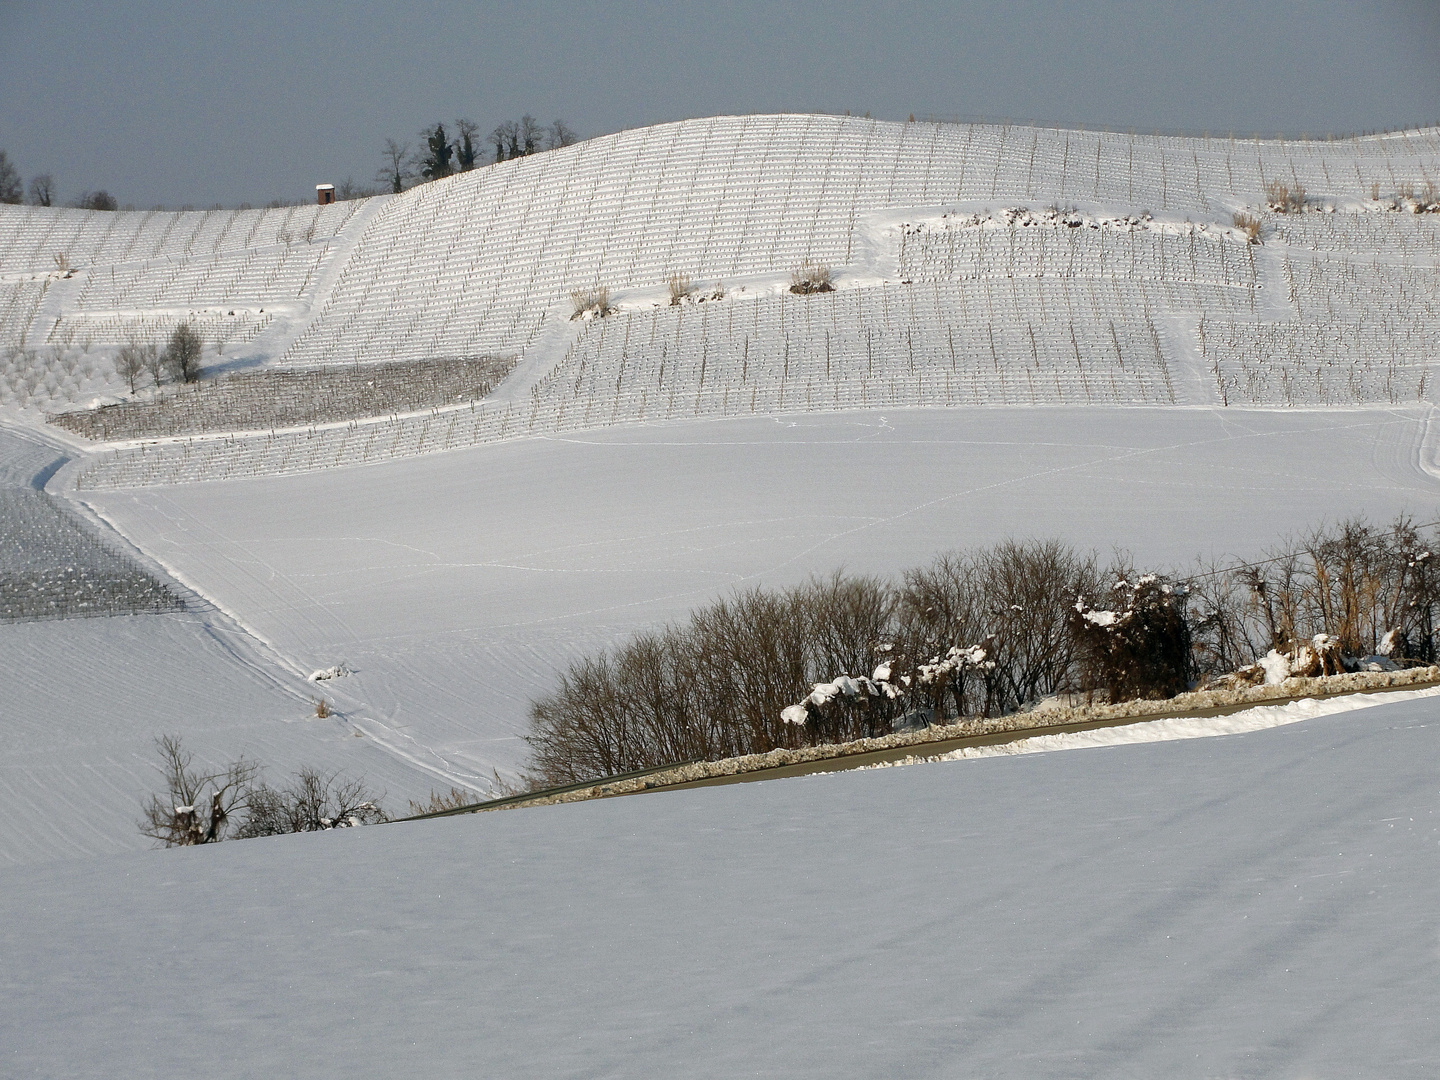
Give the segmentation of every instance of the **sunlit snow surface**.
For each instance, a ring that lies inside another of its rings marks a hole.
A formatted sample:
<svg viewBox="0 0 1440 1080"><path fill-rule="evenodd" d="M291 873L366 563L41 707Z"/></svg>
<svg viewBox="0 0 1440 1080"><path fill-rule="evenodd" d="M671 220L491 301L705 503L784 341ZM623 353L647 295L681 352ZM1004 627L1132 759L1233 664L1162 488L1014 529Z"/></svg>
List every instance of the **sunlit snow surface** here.
<svg viewBox="0 0 1440 1080"><path fill-rule="evenodd" d="M721 788L0 871L0 1070L8 1075L85 1077L396 1076L672 1077L1427 1077L1440 1057L1440 771L1436 701L1424 698L1237 736L959 762Z"/></svg>
<svg viewBox="0 0 1440 1080"><path fill-rule="evenodd" d="M307 672L344 661L356 674L324 684L364 730L427 769L471 783L522 763L525 708L569 660L740 587L786 584L835 570L891 573L957 546L1050 535L1102 553L1124 546L1142 566L1189 565L1196 554L1253 556L1287 534L1341 515L1364 512L1381 521L1406 508L1426 522L1440 517L1436 485L1426 469L1429 410L1293 411L1096 409L1062 410L908 410L632 426L555 439L523 441L310 475L84 494L86 500L140 546Z"/></svg>

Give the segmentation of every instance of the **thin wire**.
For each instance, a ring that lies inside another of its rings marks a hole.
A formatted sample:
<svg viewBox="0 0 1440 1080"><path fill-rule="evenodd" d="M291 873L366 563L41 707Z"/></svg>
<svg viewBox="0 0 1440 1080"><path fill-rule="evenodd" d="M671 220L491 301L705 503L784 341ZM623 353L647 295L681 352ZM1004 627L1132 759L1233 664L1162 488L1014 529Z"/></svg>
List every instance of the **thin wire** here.
<svg viewBox="0 0 1440 1080"><path fill-rule="evenodd" d="M1311 549L1302 549L1301 551L1293 552L1253 562L1240 564L1225 569L1215 570L1187 576L1184 580L1188 581L1227 574L1242 570L1254 568L1286 560L1298 554L1309 554L1313 557L1317 557ZM1439 521L1410 526L1417 530L1440 526Z"/></svg>

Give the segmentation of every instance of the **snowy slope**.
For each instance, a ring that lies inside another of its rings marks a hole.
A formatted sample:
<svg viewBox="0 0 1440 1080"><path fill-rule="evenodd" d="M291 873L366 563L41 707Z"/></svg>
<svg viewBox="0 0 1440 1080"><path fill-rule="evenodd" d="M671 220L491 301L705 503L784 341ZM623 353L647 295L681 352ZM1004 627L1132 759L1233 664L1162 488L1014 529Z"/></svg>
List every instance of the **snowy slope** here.
<svg viewBox="0 0 1440 1080"><path fill-rule="evenodd" d="M1158 564L1256 549L1329 516L1437 518L1431 358L1440 322L1440 214L1415 212L1404 196L1440 173L1440 136L1432 129L1329 142L1156 138L1018 127L887 123L840 116L714 117L639 129L357 203L263 211L111 213L0 207L0 414L33 433L47 410L128 396L112 364L128 338L159 340L181 319L199 320L211 371L514 357L515 369L484 401L267 429L247 407L235 430L93 443L46 428L69 463L42 481L47 496L100 515L198 602L185 622L135 620L46 631L0 627L0 645L27 690L8 699L18 719L38 709L76 738L63 768L105 768L191 715L199 732L224 719L205 707L143 709L140 693L105 706L80 674L90 653L133 671L136 686L168 687L181 678L174 657L210 672L209 632L243 637L242 685L243 719L206 751L350 767L406 797L452 781L477 787L522 764L525 706L567 662L748 583L786 584L837 568L892 573L956 545L1046 534ZM10 850L34 854L36 821L56 822L77 852L120 842L143 789L132 773L92 804L17 780ZM316 692L299 677L345 660L356 673L324 689L377 760L266 728ZM790 294L790 273L807 258L830 265L835 292ZM572 291L608 287L610 315L572 321ZM1268 210L1266 186L1304 185L1311 201L1300 214ZM1264 244L1251 245L1231 218L1239 210L1260 218ZM688 274L697 291L670 307L667 278ZM2 444L0 470L24 471L27 449ZM108 812L104 845L80 840Z"/></svg>
<svg viewBox="0 0 1440 1080"><path fill-rule="evenodd" d="M207 1076L872 1077L1428 1077L1440 1055L1440 946L1433 909L1440 882L1439 726L1433 697L1231 737L895 768L73 863L0 871L0 1068L12 1076Z"/></svg>
<svg viewBox="0 0 1440 1080"><path fill-rule="evenodd" d="M329 685L363 729L396 751L468 784L521 765L527 701L548 689L565 663L740 587L788 584L844 566L854 572L896 573L952 547L1053 534L1104 554L1120 544L1145 565L1187 564L1197 555L1250 554L1325 517L1364 512L1381 521L1407 508L1429 521L1440 519L1440 495L1426 466L1428 411L1253 412L1239 411L957 409L841 413L632 426L565 438L522 441L308 475L86 493L86 501L182 580L209 597L302 671L346 662L357 674Z"/></svg>
<svg viewBox="0 0 1440 1080"><path fill-rule="evenodd" d="M424 184L402 194L321 208L167 215L0 209L0 387L0 406L31 411L122 392L113 351L130 334L159 338L182 317L201 320L211 368L501 356L522 360L488 406L430 410L410 415L122 449L82 471L82 485L105 487L293 471L401 456L532 434L654 419L912 405L1396 405L1431 400L1430 356L1440 319L1440 213L1417 213L1440 166L1435 129L1323 142L1150 137L1005 126L887 123L852 117L788 116L716 117L639 129ZM836 292L798 298L787 291L791 273L808 259L830 267ZM612 315L572 322L572 293L607 288ZM1271 212L1267 188L1278 183L1307 194L1304 211ZM668 280L679 273L695 285L688 302L669 307ZM1258 247L1231 220L1240 211L1262 222Z"/></svg>

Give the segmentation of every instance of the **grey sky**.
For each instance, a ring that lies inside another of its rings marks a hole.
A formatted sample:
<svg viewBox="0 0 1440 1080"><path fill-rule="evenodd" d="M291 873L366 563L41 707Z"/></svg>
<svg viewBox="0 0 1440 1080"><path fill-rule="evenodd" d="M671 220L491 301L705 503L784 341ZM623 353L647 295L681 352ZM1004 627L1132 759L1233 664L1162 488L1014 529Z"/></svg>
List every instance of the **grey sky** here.
<svg viewBox="0 0 1440 1080"><path fill-rule="evenodd" d="M25 177L52 172L64 201L97 187L138 206L252 202L307 196L320 181L372 180L386 136L413 142L422 126L466 115L488 129L526 111L546 122L560 116L586 136L689 115L774 111L850 111L894 119L923 115L1027 119L1071 125L1311 134L1401 126L1440 119L1440 3L1430 0L1173 3L1156 0L1099 0L1093 3L790 2L668 3L460 3L447 0L316 4L149 0L120 4L0 0L0 144Z"/></svg>

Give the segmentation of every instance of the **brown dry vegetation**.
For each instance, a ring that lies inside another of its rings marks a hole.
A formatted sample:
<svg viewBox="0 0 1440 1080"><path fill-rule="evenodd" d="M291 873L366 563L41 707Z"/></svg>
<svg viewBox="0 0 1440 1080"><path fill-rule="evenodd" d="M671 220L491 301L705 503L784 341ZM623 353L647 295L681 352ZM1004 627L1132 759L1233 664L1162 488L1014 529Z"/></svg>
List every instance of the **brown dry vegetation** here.
<svg viewBox="0 0 1440 1080"><path fill-rule="evenodd" d="M1123 559L1106 565L1057 541L1014 542L944 555L894 581L839 574L784 590L753 589L699 609L685 622L639 635L619 648L572 663L553 691L531 705L532 786L560 784L680 761L717 759L881 736L906 728L1008 714L1058 694L1105 702L1168 697L1190 686L1253 681L1255 660L1274 648L1307 674L1354 668L1357 658L1380 654L1403 663L1433 663L1437 656L1436 619L1440 590L1430 550L1437 537L1402 519L1385 528L1354 520L1323 528L1283 545L1259 563L1195 568L1183 575L1140 575ZM817 684L849 675L844 694L811 695ZM786 723L780 714L798 702L806 707L801 722Z"/></svg>

